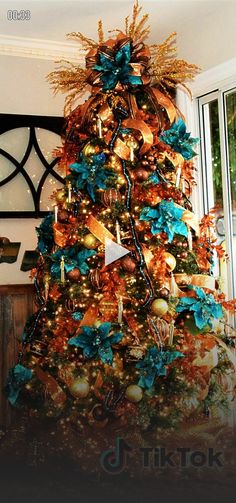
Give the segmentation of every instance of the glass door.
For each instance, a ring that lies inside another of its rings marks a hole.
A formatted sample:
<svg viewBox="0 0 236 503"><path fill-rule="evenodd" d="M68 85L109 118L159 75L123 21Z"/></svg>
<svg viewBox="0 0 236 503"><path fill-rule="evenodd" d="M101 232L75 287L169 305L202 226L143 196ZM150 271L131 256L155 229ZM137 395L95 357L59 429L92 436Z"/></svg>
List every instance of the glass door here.
<svg viewBox="0 0 236 503"><path fill-rule="evenodd" d="M235 278L236 266L236 88L232 88L224 91L216 91L203 96L198 99L200 124L201 150L203 194L204 212L206 213L215 207L215 232L217 243L222 245L228 255L228 260L219 260L215 257L214 276L221 276L221 289L225 292L228 299L232 298L236 296L236 282Z"/></svg>

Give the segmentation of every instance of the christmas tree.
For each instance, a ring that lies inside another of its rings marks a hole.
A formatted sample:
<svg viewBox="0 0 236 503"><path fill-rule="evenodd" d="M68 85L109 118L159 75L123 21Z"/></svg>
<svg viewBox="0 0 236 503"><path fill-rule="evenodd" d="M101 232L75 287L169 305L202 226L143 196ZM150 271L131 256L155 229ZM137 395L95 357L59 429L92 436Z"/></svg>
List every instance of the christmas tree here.
<svg viewBox="0 0 236 503"><path fill-rule="evenodd" d="M66 431L92 435L98 431L104 435L109 431L140 432L162 430L220 417L222 408L230 402L235 384L235 361L230 334L227 330L227 311L235 311L235 301L226 301L213 275L214 256L224 254L214 239L214 214L205 215L200 223L193 211L190 198L194 180L194 148L198 141L187 132L183 116L175 104L176 87L193 78L197 71L196 66L175 58L174 33L163 44L147 46L145 42L149 32L146 15L140 17L140 7L135 3L131 20L126 18L124 32L115 29L111 38L104 40L102 22L98 28L99 42L89 39L79 33L71 33L86 53L86 68L68 63L48 76L56 91L68 92L65 109L66 125L60 157L60 166L65 175L65 186L53 193L54 211L45 218L37 229L39 260L33 273L38 309L26 323L17 364L9 373L6 389L10 403L28 410L31 417L54 421ZM87 89L91 94L85 102L76 106L76 102Z"/></svg>

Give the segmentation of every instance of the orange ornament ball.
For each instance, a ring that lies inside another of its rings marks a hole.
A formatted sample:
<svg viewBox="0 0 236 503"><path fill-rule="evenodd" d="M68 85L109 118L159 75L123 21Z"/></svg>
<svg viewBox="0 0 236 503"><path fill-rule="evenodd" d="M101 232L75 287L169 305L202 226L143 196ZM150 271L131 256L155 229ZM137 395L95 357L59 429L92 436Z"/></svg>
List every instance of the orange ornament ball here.
<svg viewBox="0 0 236 503"><path fill-rule="evenodd" d="M60 223L64 223L68 222L69 216L69 212L63 209L58 211L58 220Z"/></svg>
<svg viewBox="0 0 236 503"><path fill-rule="evenodd" d="M74 268L74 269L68 272L67 274L67 278L71 280L72 281L78 281L80 279L81 275L81 274L78 268Z"/></svg>
<svg viewBox="0 0 236 503"><path fill-rule="evenodd" d="M139 168L134 172L135 178L137 181L141 182L147 180L150 174L148 171L141 167Z"/></svg>
<svg viewBox="0 0 236 503"><path fill-rule="evenodd" d="M136 263L130 256L126 256L121 262L122 263L122 267L125 271L129 273L133 273L135 271L137 263L136 265Z"/></svg>

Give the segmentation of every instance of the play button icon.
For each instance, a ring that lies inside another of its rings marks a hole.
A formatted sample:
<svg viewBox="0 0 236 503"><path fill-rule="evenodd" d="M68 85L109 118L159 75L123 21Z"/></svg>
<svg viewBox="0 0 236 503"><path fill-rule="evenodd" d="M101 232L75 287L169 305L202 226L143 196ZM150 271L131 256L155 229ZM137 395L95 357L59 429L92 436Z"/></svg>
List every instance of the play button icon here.
<svg viewBox="0 0 236 503"><path fill-rule="evenodd" d="M106 266L117 260L131 252L127 249L122 246L116 242L106 237L105 240L105 264Z"/></svg>

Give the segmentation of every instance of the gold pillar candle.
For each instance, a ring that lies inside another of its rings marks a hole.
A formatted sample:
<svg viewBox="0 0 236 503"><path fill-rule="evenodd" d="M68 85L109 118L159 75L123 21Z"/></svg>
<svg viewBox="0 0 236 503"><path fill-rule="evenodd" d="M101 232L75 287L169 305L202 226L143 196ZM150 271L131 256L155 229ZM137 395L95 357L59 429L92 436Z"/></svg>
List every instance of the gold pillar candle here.
<svg viewBox="0 0 236 503"><path fill-rule="evenodd" d="M123 313L123 299L121 295L118 298L118 323L120 324L122 323Z"/></svg>
<svg viewBox="0 0 236 503"><path fill-rule="evenodd" d="M189 250L192 251L192 233L190 227L188 227L188 242Z"/></svg>
<svg viewBox="0 0 236 503"><path fill-rule="evenodd" d="M174 320L172 320L169 327L169 341L168 341L170 346L174 345L173 344L174 330L174 324L175 324Z"/></svg>
<svg viewBox="0 0 236 503"><path fill-rule="evenodd" d="M64 258L62 255L60 264L61 278L61 282L64 283L65 281L65 263Z"/></svg>
<svg viewBox="0 0 236 503"><path fill-rule="evenodd" d="M59 222L58 221L58 207L56 204L54 207L54 211L55 223Z"/></svg>
<svg viewBox="0 0 236 503"><path fill-rule="evenodd" d="M180 183L181 171L181 167L178 167L176 171L176 180L175 184L176 188L178 188Z"/></svg>
<svg viewBox="0 0 236 503"><path fill-rule="evenodd" d="M120 226L118 220L116 220L116 235L117 243L120 244L121 244L120 230Z"/></svg>
<svg viewBox="0 0 236 503"><path fill-rule="evenodd" d="M100 117L98 115L97 122L97 129L99 138L102 138L102 122Z"/></svg>
<svg viewBox="0 0 236 503"><path fill-rule="evenodd" d="M68 203L71 203L71 198L72 186L70 181L68 184Z"/></svg>
<svg viewBox="0 0 236 503"><path fill-rule="evenodd" d="M45 301L47 301L49 292L49 283L47 279L44 284L44 295Z"/></svg>

